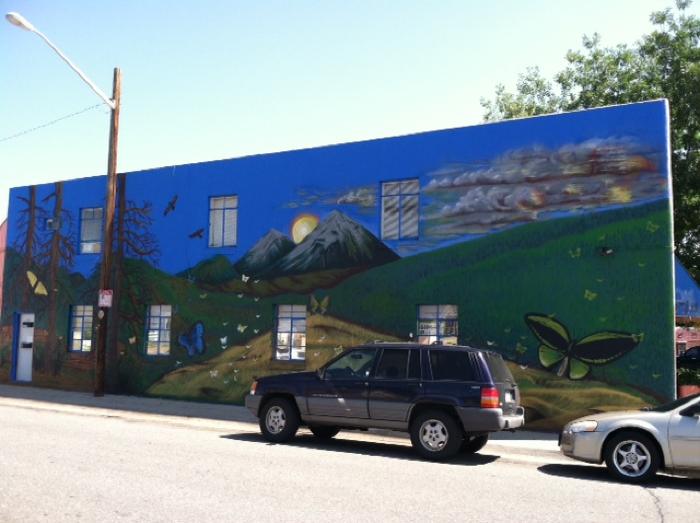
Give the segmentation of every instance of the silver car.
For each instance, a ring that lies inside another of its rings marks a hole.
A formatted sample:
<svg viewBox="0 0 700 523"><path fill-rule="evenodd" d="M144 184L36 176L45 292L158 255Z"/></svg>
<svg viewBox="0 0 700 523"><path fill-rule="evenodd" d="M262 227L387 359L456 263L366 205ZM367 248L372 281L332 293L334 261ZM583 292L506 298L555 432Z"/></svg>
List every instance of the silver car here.
<svg viewBox="0 0 700 523"><path fill-rule="evenodd" d="M700 393L659 406L638 411L627 411L603 413L580 418L567 424L560 435L559 445L561 450L566 456L592 463L605 463L613 476L623 481L639 483L649 480L659 469L679 475L700 477Z"/></svg>

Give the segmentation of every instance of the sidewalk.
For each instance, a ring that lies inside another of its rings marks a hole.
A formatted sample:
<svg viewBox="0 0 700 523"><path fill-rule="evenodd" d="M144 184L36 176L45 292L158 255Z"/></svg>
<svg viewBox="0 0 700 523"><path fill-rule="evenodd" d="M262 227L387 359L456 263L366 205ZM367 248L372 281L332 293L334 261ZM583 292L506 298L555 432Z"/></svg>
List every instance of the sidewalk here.
<svg viewBox="0 0 700 523"><path fill-rule="evenodd" d="M186 423L191 426L216 430L225 430L232 424L247 424L251 431L257 431L257 420L244 406L217 404L120 395L106 395L102 397L96 397L90 393L75 392L18 385L0 384L0 406L37 409L76 415L117 417L130 420L161 421L176 424ZM517 453L554 455L561 456L558 449L557 434L525 431L494 433L490 435L489 448L496 450L500 448ZM400 432L372 430L368 433L383 438L407 440L408 436Z"/></svg>

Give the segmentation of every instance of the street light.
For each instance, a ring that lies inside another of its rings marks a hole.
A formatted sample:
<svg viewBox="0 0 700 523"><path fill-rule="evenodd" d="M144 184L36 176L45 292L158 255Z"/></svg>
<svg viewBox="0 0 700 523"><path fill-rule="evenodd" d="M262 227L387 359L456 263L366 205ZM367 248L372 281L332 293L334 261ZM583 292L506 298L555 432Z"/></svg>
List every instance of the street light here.
<svg viewBox="0 0 700 523"><path fill-rule="evenodd" d="M111 285L112 257L112 245L117 187L117 176L116 171L121 89L121 73L119 68L114 69L112 98L109 98L66 56L42 33L20 14L15 12L9 12L5 16L9 23L35 34L44 40L59 56L111 109L106 200L103 242L103 249L100 270L100 291L109 289ZM109 307L99 307L96 337L96 342L94 392L95 396L104 396L105 368L105 360Z"/></svg>

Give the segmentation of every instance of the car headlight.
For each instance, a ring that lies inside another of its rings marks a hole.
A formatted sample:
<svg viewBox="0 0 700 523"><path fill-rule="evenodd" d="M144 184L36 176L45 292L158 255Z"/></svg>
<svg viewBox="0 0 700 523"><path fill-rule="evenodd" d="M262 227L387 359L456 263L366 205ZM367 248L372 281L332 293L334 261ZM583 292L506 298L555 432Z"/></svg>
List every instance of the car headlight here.
<svg viewBox="0 0 700 523"><path fill-rule="evenodd" d="M599 424L595 421L589 420L583 420L585 421L580 421L570 424L569 428L569 432L573 433L584 432L592 432L596 430Z"/></svg>

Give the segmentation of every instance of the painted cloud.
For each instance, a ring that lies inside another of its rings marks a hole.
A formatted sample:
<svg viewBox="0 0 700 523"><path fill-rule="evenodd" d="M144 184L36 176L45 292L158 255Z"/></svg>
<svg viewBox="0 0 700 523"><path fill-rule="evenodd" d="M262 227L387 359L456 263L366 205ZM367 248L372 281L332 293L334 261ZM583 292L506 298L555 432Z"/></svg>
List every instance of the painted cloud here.
<svg viewBox="0 0 700 523"><path fill-rule="evenodd" d="M565 146L555 151L539 148L514 151L497 158L486 167L473 169L456 167L433 173L431 181L423 188L423 193L431 200L427 208L426 225L430 235L439 236L487 233L509 225L537 220L546 212L567 212L654 199L666 194L666 181L653 154L628 141L611 139L590 141L579 144Z"/></svg>

